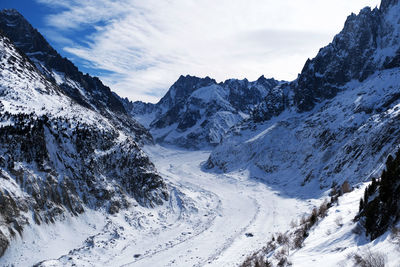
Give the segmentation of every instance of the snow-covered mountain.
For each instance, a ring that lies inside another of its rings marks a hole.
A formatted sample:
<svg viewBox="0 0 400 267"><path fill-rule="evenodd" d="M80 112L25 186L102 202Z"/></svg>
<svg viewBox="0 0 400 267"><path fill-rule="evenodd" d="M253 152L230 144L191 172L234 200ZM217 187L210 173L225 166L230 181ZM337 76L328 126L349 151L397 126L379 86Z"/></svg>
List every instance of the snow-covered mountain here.
<svg viewBox="0 0 400 267"><path fill-rule="evenodd" d="M163 203L168 197L166 185L147 156L141 149L135 139L143 140L142 126L135 132L128 131L137 124L123 115L123 106L118 112L117 107L109 108L107 103L103 102L97 105L94 99L84 104L66 94L66 83L70 83L83 94L83 88L66 76L58 83L45 74L44 65L30 59L17 48L10 39L0 32L0 257L4 253L16 233L21 234L26 225L48 223L63 219L67 215L78 215L89 209L100 209L112 214L129 207L138 205L152 207ZM104 114L117 114L122 113L124 119L115 120ZM15 11L3 11L2 14L15 14ZM86 75L87 81L97 81Z"/></svg>
<svg viewBox="0 0 400 267"><path fill-rule="evenodd" d="M266 120L287 108L292 107L299 111L309 111L318 103L332 98L342 91L344 87L348 82L356 80L362 82L379 70L394 68L400 66L400 51L399 40L400 32L398 18L397 1L389 1L383 0L380 8L372 9L368 7L362 9L358 15L352 14L347 18L343 30L337 35L329 45L321 49L315 58L306 62L300 75L296 80L274 91L272 95L260 106L255 119L261 121Z"/></svg>
<svg viewBox="0 0 400 267"><path fill-rule="evenodd" d="M332 43L321 49L315 58L306 62L302 72L296 80L274 88L269 96L255 110L251 119L234 127L212 153L206 165L210 168L214 167L227 171L245 168L264 171L263 179L279 184L296 183L303 186L311 183L322 188L329 188L333 182L341 183L347 180L354 183L379 175L382 164L399 142L400 128L397 122L399 116L400 100L400 4L396 1L385 1L379 9L364 8L359 14L349 16L342 31L334 39Z"/></svg>
<svg viewBox="0 0 400 267"><path fill-rule="evenodd" d="M125 106L138 121L149 127L152 134L157 142L178 145L178 146L194 148L205 147L220 143L225 133L234 125L248 118L254 106L262 101L270 92L275 87L281 83L273 79L266 79L263 75L256 81L250 83L247 79L241 80L232 79L219 83L209 77L203 78L188 76L181 76L171 87L164 97L156 104L152 104L140 102L133 102L125 101Z"/></svg>
<svg viewBox="0 0 400 267"><path fill-rule="evenodd" d="M16 10L3 10L0 14L0 254L0 265L75 266L109 265L122 266L236 266L253 254L243 266L295 265L352 266L356 264L364 266L363 259L381 259L379 252L387 252L386 263L392 266L398 265L400 237L398 209L400 154L392 153L398 150L400 139L400 6L399 0L383 0L379 9L366 8L348 17L343 29L328 46L321 49L316 57L307 61L296 81L282 82L261 77L256 81L230 80L220 83L208 77L181 76L157 104L130 101L119 97L97 79L81 73L70 61L61 57L31 25ZM186 150L172 146L149 145L144 147L162 175L163 179L140 146L153 140L149 132L132 117L150 129L157 142L199 149ZM201 149L216 145L212 152ZM370 186L364 182L374 178Z"/></svg>
<svg viewBox="0 0 400 267"><path fill-rule="evenodd" d="M108 118L111 123L118 128L130 133L135 140L140 143L152 143L152 137L147 130L127 113L119 97L116 95L96 77L81 73L76 66L66 58L64 58L54 49L50 45L40 33L17 11L13 9L0 10L0 29L16 46L20 50L27 56L46 77L56 83L63 92L81 105L97 112Z"/></svg>

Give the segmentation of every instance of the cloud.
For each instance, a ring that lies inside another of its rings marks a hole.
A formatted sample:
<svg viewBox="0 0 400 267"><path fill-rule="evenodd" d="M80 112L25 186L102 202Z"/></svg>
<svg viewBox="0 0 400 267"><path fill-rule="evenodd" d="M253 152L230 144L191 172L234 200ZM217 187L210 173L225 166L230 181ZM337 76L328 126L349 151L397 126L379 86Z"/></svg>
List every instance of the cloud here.
<svg viewBox="0 0 400 267"><path fill-rule="evenodd" d="M116 1L108 0L67 1L37 0L41 3L63 9L46 17L48 25L60 31L81 32L82 28L89 27L93 29L90 33L84 36L74 36L74 44L67 44L64 50L85 61L91 69L111 71L99 77L120 94L134 100L157 101L181 74L188 74L200 76L209 76L221 81L230 78L248 78L253 80L262 75L289 80L294 79L301 70L306 59L315 55L320 47L326 45L343 26L346 16L368 4L374 6L379 0L339 0L335 1L323 0L283 0L279 1L263 0L123 0Z"/></svg>

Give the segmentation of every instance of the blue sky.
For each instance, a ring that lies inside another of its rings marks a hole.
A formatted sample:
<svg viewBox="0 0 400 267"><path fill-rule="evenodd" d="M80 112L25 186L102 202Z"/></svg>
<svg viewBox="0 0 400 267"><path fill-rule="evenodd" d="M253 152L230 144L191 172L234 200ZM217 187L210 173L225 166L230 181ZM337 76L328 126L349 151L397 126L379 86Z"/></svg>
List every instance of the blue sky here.
<svg viewBox="0 0 400 267"><path fill-rule="evenodd" d="M58 6L47 5L34 0L1 0L0 8L12 8L17 10L36 28L42 33L49 42L61 55L69 58L78 66L81 71L89 73L96 76L101 76L105 74L109 74L110 72L89 67L90 65L84 60L65 50L64 48L69 45L85 45L84 41L78 37L82 36L88 36L95 32L94 25L88 25L78 30L76 29L72 31L65 31L59 32L57 28L50 25L47 19L49 15L56 14L66 9Z"/></svg>
<svg viewBox="0 0 400 267"><path fill-rule="evenodd" d="M39 30L60 54L69 58L83 71L99 77L116 92L133 100L156 102L179 76L189 74L202 77L209 76L219 81L232 78L255 80L262 75L284 80L293 80L301 70L306 60L315 56L320 47L327 45L341 29L347 16L352 12L356 13L365 6L377 6L380 0L279 0L116 0L1 0L0 8L15 8L27 18L35 28Z"/></svg>

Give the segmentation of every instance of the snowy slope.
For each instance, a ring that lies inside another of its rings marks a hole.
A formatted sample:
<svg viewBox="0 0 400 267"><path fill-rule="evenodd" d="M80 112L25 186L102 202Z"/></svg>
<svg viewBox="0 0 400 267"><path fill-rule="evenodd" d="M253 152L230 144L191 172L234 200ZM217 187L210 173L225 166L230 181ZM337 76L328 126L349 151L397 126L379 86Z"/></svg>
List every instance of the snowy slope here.
<svg viewBox="0 0 400 267"><path fill-rule="evenodd" d="M219 144L212 152L201 150L193 151L157 146L144 147L160 173L136 142L137 132L129 130L132 122L116 121L111 118L121 106L99 101L83 82L56 68L69 64L47 64L31 53L29 59L20 53L8 39L0 35L0 252L0 265L83 266L236 266L265 244L273 233L288 231L292 222L308 214L326 198L332 184L340 184L346 180L361 187L339 198L339 205L330 208L326 217L312 227L302 248L290 252L289 259L295 266L324 265L328 266L353 265L348 254L370 248L372 252L388 251L387 262L396 267L399 254L388 233L371 243L355 232L354 218L364 187L361 182L379 176L387 155L398 146L400 135L398 121L400 109L400 67L398 57L399 0L384 0L379 10L364 9L359 16L350 16L343 32L313 60L308 61L297 81L282 84L262 78L254 82L234 80L218 83L209 78L181 77L157 105L125 102L123 107L148 125L158 141L179 146L198 147ZM103 96L109 95L104 88L97 91ZM261 103L251 115L251 110L261 99ZM14 16L15 12L7 11L7 16Z"/></svg>
<svg viewBox="0 0 400 267"><path fill-rule="evenodd" d="M358 215L359 199L364 195L364 190L368 183L360 183L354 190L339 197L337 202L332 205L322 216L318 216L316 222L311 226L304 226L310 223L309 219L302 217L295 220L291 223L291 229L283 232L272 234L275 238L265 242L263 248L250 256L242 266L256 266L257 261L268 262L272 266L325 266L329 267L342 266L380 266L399 267L400 252L399 248L400 242L400 236L389 231L372 242L366 237L363 228L358 225L353 219ZM309 230L304 234L304 227ZM296 240L303 240L301 243Z"/></svg>
<svg viewBox="0 0 400 267"><path fill-rule="evenodd" d="M310 231L310 234L305 241L303 248L294 252L289 258L294 266L308 266L312 265L321 266L355 266L354 255L357 254L366 258L370 253L375 256L382 255L387 266L391 266L396 267L400 264L399 260L400 256L399 245L396 240L392 238L390 231L373 242L371 242L362 234L360 235L354 222L354 218L358 212L359 201L363 194L365 186L363 185L354 191L341 197L339 201L339 205L330 209L326 218L321 221L315 228Z"/></svg>

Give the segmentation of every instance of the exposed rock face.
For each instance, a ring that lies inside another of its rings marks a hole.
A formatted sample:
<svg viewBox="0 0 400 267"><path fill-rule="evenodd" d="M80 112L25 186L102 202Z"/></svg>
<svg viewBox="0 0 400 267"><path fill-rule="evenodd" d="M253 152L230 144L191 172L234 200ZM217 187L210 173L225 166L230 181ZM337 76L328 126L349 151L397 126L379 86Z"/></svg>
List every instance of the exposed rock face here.
<svg viewBox="0 0 400 267"><path fill-rule="evenodd" d="M320 103L316 108L309 112L286 111L263 122L255 122L250 120L234 127L226 134L222 143L215 148L211 154L207 163L208 168L217 168L227 172L248 168L253 172L256 177L262 177L272 184L290 184L292 189L303 184L305 192L319 192L315 188L328 189L334 180L339 184L347 180L352 184L367 180L379 174L379 167L385 158L400 141L400 126L395 122L399 119L400 97L399 92L400 68L379 71L361 83L353 82L346 84L346 90L341 91L333 98Z"/></svg>
<svg viewBox="0 0 400 267"><path fill-rule="evenodd" d="M168 198L168 192L164 182L147 156L140 148L135 140L138 132L132 133L129 130L132 125L124 126L121 119L118 123L101 114L96 108L89 108L79 104L67 95L64 89L48 78L28 57L21 53L7 37L0 33L0 256L4 253L12 237L17 233L21 234L25 225L32 223L49 223L59 219L63 219L66 213L77 215L83 213L87 209L102 209L110 213L115 213L132 205L139 205L151 207L161 204ZM117 115L116 111L109 111L104 104L104 111Z"/></svg>
<svg viewBox="0 0 400 267"><path fill-rule="evenodd" d="M7 238L6 238L2 232L0 232L0 257L4 255L4 253L7 248L9 244L9 242Z"/></svg>
<svg viewBox="0 0 400 267"><path fill-rule="evenodd" d="M132 135L136 141L145 143L152 142L152 137L145 128L128 115L120 99L106 86L96 77L92 77L79 71L77 67L70 61L67 58L63 58L57 51L53 49L41 34L19 13L15 10L6 10L0 11L0 29L23 53L27 55L30 59L45 76L54 82L58 84L62 91L81 105L96 111L106 117L117 127L121 129L127 129Z"/></svg>
<svg viewBox="0 0 400 267"><path fill-rule="evenodd" d="M378 176L384 159L399 144L400 128L396 122L399 118L400 98L399 90L400 72L399 58L400 40L400 5L398 1L383 1L380 9L363 8L358 16L353 14L349 16L341 33L336 36L331 44L321 49L315 58L307 61L303 70L296 81L279 85L271 90L263 102L256 107L250 120L232 128L211 154L207 163L208 167L229 171L248 168L257 176L260 171L271 184L287 184L292 183L302 185L308 193L311 185L315 188L328 188L334 180L339 184L347 180L352 184Z"/></svg>
<svg viewBox="0 0 400 267"><path fill-rule="evenodd" d="M208 77L202 78L186 75L188 76L180 76L178 80L174 83L166 94L159 102L157 105L165 109L171 109L179 103L186 100L193 92L200 88L216 84L215 80Z"/></svg>
<svg viewBox="0 0 400 267"><path fill-rule="evenodd" d="M377 71L400 66L400 51L399 8L398 1L382 1L380 9L363 8L358 15L352 14L347 18L343 30L335 36L331 44L321 49L315 58L307 60L302 71L296 80L275 90L273 94L268 96L256 111L254 117L255 121L261 121L268 120L288 108L292 107L301 112L312 110L317 103L334 97L342 90L344 85L352 80L363 81Z"/></svg>
<svg viewBox="0 0 400 267"><path fill-rule="evenodd" d="M255 105L268 95L273 94L273 88L277 86L280 82L273 79L266 79L263 75L256 81L250 83L247 79L241 80L230 79L222 83L218 83L214 80L207 77L203 78L194 77L189 76L181 76L158 103L153 105L140 102L129 103L125 102L132 110L132 115L144 124L150 127L151 132L158 142L166 143L193 148L199 148L217 144L221 142L223 136L229 128L249 117Z"/></svg>
<svg viewBox="0 0 400 267"><path fill-rule="evenodd" d="M327 99L334 97L340 89L341 86L353 79L362 81L376 70L376 64L371 57L377 48L378 28L381 21L380 13L378 9L372 10L365 8L357 16L353 14L349 16L341 33L335 37L332 43L321 50L313 60L308 60L305 65L293 88L295 94L294 103L301 111L311 110L318 100Z"/></svg>

